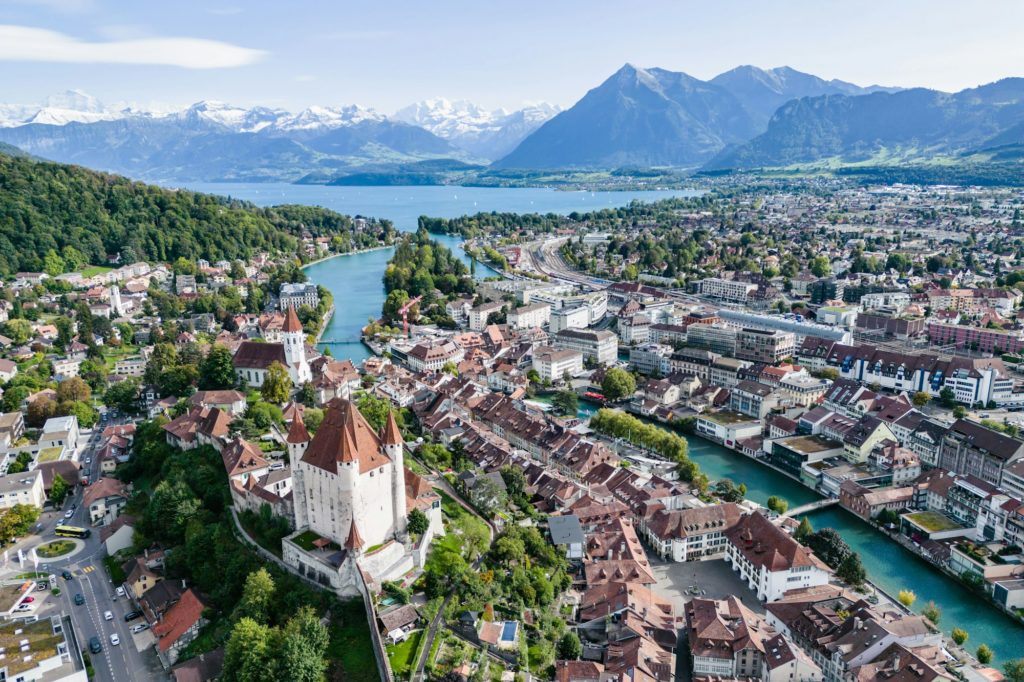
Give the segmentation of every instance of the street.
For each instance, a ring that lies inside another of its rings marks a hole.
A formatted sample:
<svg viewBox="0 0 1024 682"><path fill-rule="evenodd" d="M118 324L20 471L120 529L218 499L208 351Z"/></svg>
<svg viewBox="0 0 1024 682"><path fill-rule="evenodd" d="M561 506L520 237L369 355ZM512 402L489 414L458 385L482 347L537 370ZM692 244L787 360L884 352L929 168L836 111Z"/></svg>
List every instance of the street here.
<svg viewBox="0 0 1024 682"><path fill-rule="evenodd" d="M105 553L100 537L100 527L91 527L88 510L82 504L84 487L78 485L60 510L48 510L41 514L34 534L5 549L8 558L0 572L5 580L34 570L29 550L55 539L54 528L63 524L92 529L91 537L73 540L77 547L66 556L47 560L40 558L37 571L45 575L55 575L60 594L55 597L48 591L34 591L36 606L31 613L44 617L63 612L70 615L81 650L92 659L96 680L123 682L167 679L152 646L153 636L148 629L137 635L131 634L131 626L145 622L142 618L125 623L125 614L136 609L127 596L119 598L103 564ZM90 431L82 430L75 456L82 465L81 474L93 483L100 476L100 463L97 456L103 427L128 420L114 420L98 424ZM99 654L89 653L89 641L94 635L100 639L103 649ZM20 566L17 558L19 548L25 552L25 564ZM76 594L82 594L85 603L76 607L74 600ZM71 518L65 518L64 513L73 504L75 510ZM112 646L110 636L117 633L121 643ZM113 615L113 620L104 620L103 614L109 610ZM66 569L73 577L66 581L61 575Z"/></svg>

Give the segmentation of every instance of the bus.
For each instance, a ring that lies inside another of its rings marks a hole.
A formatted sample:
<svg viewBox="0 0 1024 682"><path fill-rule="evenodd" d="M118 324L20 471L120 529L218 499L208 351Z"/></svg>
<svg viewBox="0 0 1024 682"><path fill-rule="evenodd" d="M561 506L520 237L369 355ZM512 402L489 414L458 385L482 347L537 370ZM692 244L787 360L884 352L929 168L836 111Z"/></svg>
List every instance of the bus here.
<svg viewBox="0 0 1024 682"><path fill-rule="evenodd" d="M79 538L87 538L91 536L91 530L89 529L79 527L63 525L58 525L55 529L55 534L59 536Z"/></svg>

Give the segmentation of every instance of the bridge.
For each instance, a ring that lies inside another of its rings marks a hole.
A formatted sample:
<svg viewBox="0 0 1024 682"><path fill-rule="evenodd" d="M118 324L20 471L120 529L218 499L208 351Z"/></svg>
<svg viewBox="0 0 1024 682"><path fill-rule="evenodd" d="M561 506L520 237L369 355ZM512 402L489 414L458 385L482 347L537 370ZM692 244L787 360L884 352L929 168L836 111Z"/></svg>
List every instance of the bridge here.
<svg viewBox="0 0 1024 682"><path fill-rule="evenodd" d="M802 515L814 511L834 506L839 504L839 498L827 498L787 510L781 517L792 517Z"/></svg>

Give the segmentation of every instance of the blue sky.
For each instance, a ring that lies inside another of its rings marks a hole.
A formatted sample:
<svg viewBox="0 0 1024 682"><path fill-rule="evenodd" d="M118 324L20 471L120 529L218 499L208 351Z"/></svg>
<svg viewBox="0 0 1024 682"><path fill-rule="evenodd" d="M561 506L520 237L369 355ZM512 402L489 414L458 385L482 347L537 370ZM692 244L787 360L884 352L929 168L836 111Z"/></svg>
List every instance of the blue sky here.
<svg viewBox="0 0 1024 682"><path fill-rule="evenodd" d="M883 3L830 0L740 0L656 2L436 0L407 2L176 0L169 2L113 0L0 0L0 102L34 102L66 89L79 88L107 102L164 102L178 105L206 99L298 109L311 104L361 104L389 113L411 102L434 96L468 99L488 107L517 107L528 101L546 101L568 106L626 62L683 71L704 79L742 63L768 67L786 64L817 75L865 84L917 85L954 90L1024 73L1024 42L1018 36L1024 13L1022 1L891 0Z"/></svg>

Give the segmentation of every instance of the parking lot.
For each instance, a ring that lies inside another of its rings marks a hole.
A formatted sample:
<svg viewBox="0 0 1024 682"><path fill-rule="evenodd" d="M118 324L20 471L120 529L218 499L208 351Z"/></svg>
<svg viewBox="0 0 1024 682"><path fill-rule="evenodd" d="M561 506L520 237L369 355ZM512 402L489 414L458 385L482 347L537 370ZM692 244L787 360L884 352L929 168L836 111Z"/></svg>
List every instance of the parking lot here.
<svg viewBox="0 0 1024 682"><path fill-rule="evenodd" d="M732 595L739 597L746 606L757 613L764 613L763 607L755 595L724 560L718 560L699 562L666 562L651 553L649 556L653 573L657 580L654 590L672 603L678 614L682 614L685 604L696 596L712 599L723 599Z"/></svg>

